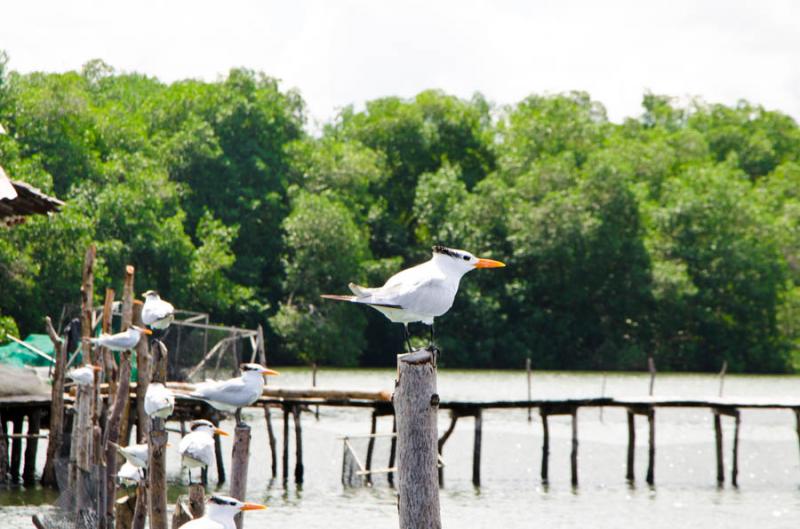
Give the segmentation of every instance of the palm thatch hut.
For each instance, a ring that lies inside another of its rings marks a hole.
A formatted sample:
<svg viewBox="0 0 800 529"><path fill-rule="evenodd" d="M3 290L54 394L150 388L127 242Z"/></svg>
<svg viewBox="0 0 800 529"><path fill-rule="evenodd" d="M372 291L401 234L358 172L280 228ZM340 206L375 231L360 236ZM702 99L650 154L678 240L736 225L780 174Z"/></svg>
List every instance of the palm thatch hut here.
<svg viewBox="0 0 800 529"><path fill-rule="evenodd" d="M48 196L36 188L28 184L10 179L0 165L0 226L10 226L24 222L26 217L35 214L46 214L57 211L64 203L54 197Z"/></svg>

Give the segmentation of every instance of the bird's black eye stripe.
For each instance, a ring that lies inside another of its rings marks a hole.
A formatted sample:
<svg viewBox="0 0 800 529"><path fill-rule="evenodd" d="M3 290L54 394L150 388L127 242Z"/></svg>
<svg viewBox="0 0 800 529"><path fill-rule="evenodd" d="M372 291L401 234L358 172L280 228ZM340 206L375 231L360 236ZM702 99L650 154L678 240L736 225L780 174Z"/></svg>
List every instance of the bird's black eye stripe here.
<svg viewBox="0 0 800 529"><path fill-rule="evenodd" d="M469 261L469 256L465 255L464 254L463 258L465 261Z"/></svg>

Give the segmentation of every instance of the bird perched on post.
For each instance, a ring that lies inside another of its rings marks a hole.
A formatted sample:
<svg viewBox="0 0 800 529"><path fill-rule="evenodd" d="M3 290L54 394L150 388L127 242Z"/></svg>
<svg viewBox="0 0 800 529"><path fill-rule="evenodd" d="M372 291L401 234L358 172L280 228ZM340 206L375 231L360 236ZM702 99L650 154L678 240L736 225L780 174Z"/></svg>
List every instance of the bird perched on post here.
<svg viewBox="0 0 800 529"><path fill-rule="evenodd" d="M144 409L148 416L165 419L171 415L174 409L175 398L172 392L161 383L157 382L151 382L148 386L145 394Z"/></svg>
<svg viewBox="0 0 800 529"><path fill-rule="evenodd" d="M98 346L105 347L113 351L124 351L132 349L136 347L143 334L150 335L152 331L132 324L127 330L114 334L108 334L104 333L97 337L86 339L90 342Z"/></svg>
<svg viewBox="0 0 800 529"><path fill-rule="evenodd" d="M81 367L73 369L67 372L66 376L70 378L79 385L86 385L94 383L94 373L103 370L100 366L88 364Z"/></svg>
<svg viewBox="0 0 800 529"><path fill-rule="evenodd" d="M156 329L163 330L169 327L174 318L174 306L170 303L161 299L158 293L152 290L148 290L141 295L146 299L141 312L142 322L146 325Z"/></svg>
<svg viewBox="0 0 800 529"><path fill-rule="evenodd" d="M202 517L192 520L181 526L182 529L235 529L236 526L234 520L235 515L241 512L251 510L262 510L268 508L264 505L254 503L244 502L228 496L214 495L207 502L205 513Z"/></svg>
<svg viewBox="0 0 800 529"><path fill-rule="evenodd" d="M189 474L189 481L191 485L191 468L208 467L215 458L214 449L214 434L228 436L227 432L215 427L210 421L203 419L193 421L190 426L191 431L181 439L179 446L179 452L181 455L182 466L187 467Z"/></svg>
<svg viewBox="0 0 800 529"><path fill-rule="evenodd" d="M323 298L368 305L382 313L391 321L404 324L404 337L410 351L411 347L408 330L408 323L421 322L430 326L430 341L433 346L434 332L434 318L443 315L452 307L462 276L473 269L480 268L496 268L506 266L502 262L489 259L479 258L466 251L434 245L432 258L426 262L400 272L390 277L382 287L372 288L365 287L352 283L348 285L354 295L322 295Z"/></svg>
<svg viewBox="0 0 800 529"><path fill-rule="evenodd" d="M255 363L243 363L240 367L242 376L223 381L208 380L198 384L193 392L188 396L205 401L215 408L224 411L235 411L237 426L242 424L241 415L241 408L252 404L262 395L264 384L264 375L279 375L278 372Z"/></svg>

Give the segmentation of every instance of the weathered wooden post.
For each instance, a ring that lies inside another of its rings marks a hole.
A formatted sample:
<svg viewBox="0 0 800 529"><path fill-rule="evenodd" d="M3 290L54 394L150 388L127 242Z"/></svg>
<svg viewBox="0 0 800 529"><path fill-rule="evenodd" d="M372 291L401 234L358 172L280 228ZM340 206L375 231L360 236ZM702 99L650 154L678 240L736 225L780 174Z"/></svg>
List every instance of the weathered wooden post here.
<svg viewBox="0 0 800 529"><path fill-rule="evenodd" d="M721 423L721 417L718 409L713 409L714 420L716 455L717 471L717 480L718 486L722 486L724 482L723 446L723 437Z"/></svg>
<svg viewBox="0 0 800 529"><path fill-rule="evenodd" d="M572 439L571 448L571 483L574 488L578 485L578 445L577 422L577 406L571 410Z"/></svg>
<svg viewBox="0 0 800 529"><path fill-rule="evenodd" d="M540 475L543 484L548 485L549 448L549 437L548 414L545 407L540 407L540 415L542 423L543 433L542 456Z"/></svg>
<svg viewBox="0 0 800 529"><path fill-rule="evenodd" d="M301 409L300 405L295 405L293 408L293 418L295 429L295 446L296 450L295 455L295 484L302 484L304 480L303 448L302 440L301 417Z"/></svg>
<svg viewBox="0 0 800 529"><path fill-rule="evenodd" d="M45 317L46 330L54 346L55 358L51 396L50 421L46 461L41 478L42 485L52 487L58 486L55 471L55 462L59 455L63 443L64 425L64 377L67 352L65 342L57 333L53 327L50 317Z"/></svg>
<svg viewBox="0 0 800 529"><path fill-rule="evenodd" d="M264 407L264 411L268 437L269 446L271 457L271 464L272 478L277 477L277 455L276 438L273 427L271 417L271 411L269 406L267 403Z"/></svg>
<svg viewBox="0 0 800 529"><path fill-rule="evenodd" d="M727 369L727 361L725 360L722 365L719 375L719 397L723 396L724 385L725 377Z"/></svg>
<svg viewBox="0 0 800 529"><path fill-rule="evenodd" d="M477 408L474 417L474 442L473 457L472 480L474 486L479 487L480 483L481 448L482 444L482 412L481 408Z"/></svg>
<svg viewBox="0 0 800 529"><path fill-rule="evenodd" d="M129 399L131 367L131 351L125 351L120 356L119 381L116 394L106 430L104 446L106 453L106 496L105 515L108 520L108 527L113 527L116 499L117 451L113 443L119 444L120 426L123 413L126 403Z"/></svg>
<svg viewBox="0 0 800 529"><path fill-rule="evenodd" d="M440 529L441 525L437 468L438 463L437 438L437 416L439 400L436 381L435 350L419 350L413 353L398 355L397 378L393 400L397 423L399 529Z"/></svg>
<svg viewBox="0 0 800 529"><path fill-rule="evenodd" d="M32 484L35 480L35 468L38 445L39 438L38 438L41 422L41 409L32 409L28 416L27 436L24 458L24 464L22 476L24 484Z"/></svg>
<svg viewBox="0 0 800 529"><path fill-rule="evenodd" d="M366 476L366 484L372 484L372 474L371 476L372 463L377 425L377 410L373 409L371 417L370 437L368 443L365 466Z"/></svg>
<svg viewBox="0 0 800 529"><path fill-rule="evenodd" d="M733 414L735 422L733 447L732 452L732 484L734 487L738 487L738 454L739 442L740 414L739 410L734 410Z"/></svg>
<svg viewBox="0 0 800 529"><path fill-rule="evenodd" d="M149 433L148 470L147 474L149 485L149 500L150 504L149 513L151 529L167 529L167 498L166 475L166 448L168 436L163 419L154 416ZM168 355L166 346L157 339L153 352L153 370L152 381L166 384ZM139 401L144 401L144 393L139 393L137 388L137 409ZM139 342L147 342L147 337L143 336Z"/></svg>
<svg viewBox="0 0 800 529"><path fill-rule="evenodd" d="M527 387L527 400L531 401L532 396L531 387L531 359L529 356L526 360ZM532 408L528 405L527 414L528 422L532 422Z"/></svg>
<svg viewBox="0 0 800 529"><path fill-rule="evenodd" d="M137 377L137 386L136 390L137 394L136 404L137 428L137 442L142 443L147 442L150 426L150 421L144 409L144 399L150 380L151 375L150 370L150 362L149 341L145 335L139 342L136 347ZM134 300L133 324L144 328L144 324L141 319L141 314L143 303L138 300Z"/></svg>
<svg viewBox="0 0 800 529"><path fill-rule="evenodd" d="M626 476L626 480L632 483L635 479L634 467L635 461L635 416L634 412L630 407L627 410L628 438L627 455Z"/></svg>
<svg viewBox="0 0 800 529"><path fill-rule="evenodd" d="M646 482L650 485L654 485L654 475L655 453L655 409L651 406L647 413L649 430L648 461L648 466L646 478Z"/></svg>
<svg viewBox="0 0 800 529"><path fill-rule="evenodd" d="M23 421L24 417L17 411L12 418L13 436L11 440L11 456L10 475L13 482L16 482L20 476L20 470L22 450L22 435Z"/></svg>
<svg viewBox="0 0 800 529"><path fill-rule="evenodd" d="M250 457L249 447L251 439L251 430L248 424L239 424L235 428L231 467L231 481L230 492L231 496L245 502L248 470L249 455ZM237 529L241 529L243 525L243 517L241 512L234 518Z"/></svg>
<svg viewBox="0 0 800 529"><path fill-rule="evenodd" d="M288 405L284 404L283 407L283 442L282 465L282 480L285 485L288 481L289 449L289 415L290 411Z"/></svg>
<svg viewBox="0 0 800 529"><path fill-rule="evenodd" d="M650 374L649 391L649 395L652 396L654 392L654 385L656 374L656 370L654 358L651 354L648 358L648 369Z"/></svg>

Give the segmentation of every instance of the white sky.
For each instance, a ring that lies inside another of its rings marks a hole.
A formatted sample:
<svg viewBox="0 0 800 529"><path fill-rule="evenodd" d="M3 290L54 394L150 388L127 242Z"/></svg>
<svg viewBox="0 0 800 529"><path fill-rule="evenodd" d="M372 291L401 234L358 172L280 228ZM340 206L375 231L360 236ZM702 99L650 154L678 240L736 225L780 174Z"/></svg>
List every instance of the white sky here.
<svg viewBox="0 0 800 529"><path fill-rule="evenodd" d="M426 88L439 88L465 98L478 90L497 104L513 103L532 93L585 90L605 105L612 120L639 114L644 90L677 96L701 95L707 101L732 103L741 98L800 117L800 1L735 1L731 0L611 1L517 1L429 0L425 1L333 0L122 1L104 0L27 0L4 4L0 10L0 47L11 55L11 68L23 72L76 70L89 59L101 58L119 70L142 72L169 81L189 77L213 80L233 66L245 66L281 79L283 87L300 89L312 119L327 121L340 107L387 95L411 96Z"/></svg>

